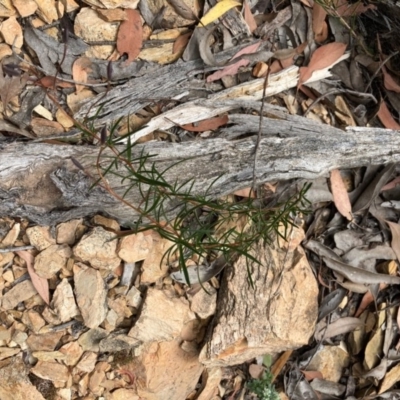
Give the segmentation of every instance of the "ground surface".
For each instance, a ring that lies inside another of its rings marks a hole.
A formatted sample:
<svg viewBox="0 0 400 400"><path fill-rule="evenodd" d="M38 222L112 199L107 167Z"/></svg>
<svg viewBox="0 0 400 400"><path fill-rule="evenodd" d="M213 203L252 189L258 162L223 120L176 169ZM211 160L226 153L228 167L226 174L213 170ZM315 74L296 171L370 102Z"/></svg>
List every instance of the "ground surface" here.
<svg viewBox="0 0 400 400"><path fill-rule="evenodd" d="M191 274L192 287L188 286L176 259L163 257L175 239L162 237L163 218L156 220L159 231L132 232L118 220L87 211L84 217L49 225L43 222L49 209L65 214L70 210L60 203L45 207L40 201L53 198L44 180L15 195L20 177L0 190L3 206L11 199L21 205L15 217L3 216L0 221L0 399L175 399L255 399L246 383L256 378L261 388L259 398L272 400L271 379L282 399L322 399L400 398L398 288L400 247L398 165L370 165L374 154L352 164L358 168L334 169L313 181L302 206L292 204L297 192L310 182L300 178L284 181L248 178L258 189L244 188L224 198L225 204L242 204L252 198L271 217L277 210L287 229L276 223L266 241L251 250L258 264L238 255L224 263L220 247L203 259L192 254L183 261L188 268L203 263L200 272ZM389 3L287 1L277 4L267 1L250 1L240 4L227 0L218 3L177 0L166 2L123 0L0 0L0 49L1 145L38 142L54 146L87 146L113 149L113 141L132 131L131 141L172 143L205 142L217 138L235 142L254 136L255 151L250 154L256 172L260 139L264 134L262 117L288 121L289 129L271 134L274 143L290 135L292 129L316 126L297 124L288 115L311 119L321 124L320 135L328 134L327 125L341 129L358 126L400 130L399 73L398 64L399 10ZM226 232L251 232L249 220L233 214L231 219L204 206L183 220L185 232L205 230L206 221L211 221L213 243L227 237L226 246L236 242ZM86 167L72 160L83 181L92 179ZM103 188L115 201L118 196L104 181ZM35 222L22 218L35 209ZM397 150L379 156L388 162ZM122 165L129 166L127 154L123 152ZM87 193L76 191L76 198L83 199ZM0 153L1 169L8 168ZM34 163L26 171L41 170ZM273 376L259 380L270 369ZM203 234L200 241L204 248L207 236ZM275 237L277 230L286 240ZM195 283L201 277L203 288Z"/></svg>

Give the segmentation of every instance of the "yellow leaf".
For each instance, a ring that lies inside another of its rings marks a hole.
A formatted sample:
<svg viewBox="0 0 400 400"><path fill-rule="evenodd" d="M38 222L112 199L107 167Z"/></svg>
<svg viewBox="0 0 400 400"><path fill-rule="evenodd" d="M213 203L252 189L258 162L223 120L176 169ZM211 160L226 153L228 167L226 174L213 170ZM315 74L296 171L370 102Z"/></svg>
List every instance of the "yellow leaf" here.
<svg viewBox="0 0 400 400"><path fill-rule="evenodd" d="M239 6L242 4L238 2L233 0L223 0L219 2L214 6L202 17L200 21L199 26L205 26L209 24L219 18L228 11L234 7Z"/></svg>

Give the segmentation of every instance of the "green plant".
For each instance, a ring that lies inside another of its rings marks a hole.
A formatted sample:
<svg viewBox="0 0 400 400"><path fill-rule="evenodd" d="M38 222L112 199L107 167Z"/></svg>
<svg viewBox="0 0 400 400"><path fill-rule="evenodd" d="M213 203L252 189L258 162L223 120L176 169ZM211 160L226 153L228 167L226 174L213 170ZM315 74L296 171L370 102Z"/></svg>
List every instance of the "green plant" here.
<svg viewBox="0 0 400 400"><path fill-rule="evenodd" d="M129 134L125 136L127 143L121 146L121 137L114 138L118 124L114 124L108 137L93 135L102 143L97 160L97 170L99 178L96 183L100 185L119 200L132 209L139 218L132 224L130 233L154 230L162 237L169 240L173 243L164 256L168 262L177 261L188 283L190 282L186 266L187 260L195 259L198 264L206 265L222 255L228 263L236 255L244 255L247 261L249 282L252 283L249 261L258 262L251 254L252 248L260 238L268 242L273 231L285 238L289 227L293 224L292 219L295 214L307 212L308 202L305 195L310 185L304 186L300 192L283 204L271 209L264 209L260 200L251 198L236 202L226 199L215 199L210 194L219 177L201 194L193 194L194 181L174 182L167 181L167 172L179 163L175 163L162 171L154 160L154 156L143 151L138 151L130 140ZM114 175L126 190L122 193L112 187L107 178ZM133 191L140 194L138 203L133 204L128 195ZM84 132L93 132L89 127ZM284 234L279 228L284 225Z"/></svg>
<svg viewBox="0 0 400 400"><path fill-rule="evenodd" d="M266 369L260 379L253 379L249 382L247 384L248 389L252 392L257 396L259 400L280 400L280 397L273 384L273 376L269 369Z"/></svg>

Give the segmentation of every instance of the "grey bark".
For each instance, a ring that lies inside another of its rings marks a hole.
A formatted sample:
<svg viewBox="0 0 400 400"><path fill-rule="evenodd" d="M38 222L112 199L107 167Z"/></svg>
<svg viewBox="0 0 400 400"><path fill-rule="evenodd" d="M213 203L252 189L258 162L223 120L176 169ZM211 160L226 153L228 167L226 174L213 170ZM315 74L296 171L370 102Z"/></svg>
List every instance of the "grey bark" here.
<svg viewBox="0 0 400 400"><path fill-rule="evenodd" d="M92 188L93 181L98 178L96 163L99 148L94 146L69 146L38 143L15 143L0 143L0 215L28 218L38 224L51 224L97 213L103 213L117 219L122 225L130 225L139 217L132 209L118 201L104 189L98 186ZM261 138L256 168L257 183L298 178L313 179L326 174L330 169L358 167L370 164L385 164L400 161L400 137L397 131L367 128L349 128L346 132L338 129L296 116L289 116L283 109L267 106L266 111L280 119L263 117ZM165 175L166 181L182 183L188 180L194 180L192 194L202 194L218 176L219 178L208 193L215 198L252 185L253 175L254 152L257 139L258 117L234 114L231 120L232 126L222 130L220 138L180 143L154 142L138 145L133 148L133 157L138 157L142 151L155 156L151 159L160 171L172 166ZM125 192L127 185L114 175L107 175L108 183L120 196ZM137 206L141 200L140 194L133 189L126 197L126 201ZM101 160L101 164L106 167L110 161L105 157L113 155L107 150ZM173 216L178 204L172 202L169 207L169 216ZM77 161L85 169L81 170L73 160Z"/></svg>

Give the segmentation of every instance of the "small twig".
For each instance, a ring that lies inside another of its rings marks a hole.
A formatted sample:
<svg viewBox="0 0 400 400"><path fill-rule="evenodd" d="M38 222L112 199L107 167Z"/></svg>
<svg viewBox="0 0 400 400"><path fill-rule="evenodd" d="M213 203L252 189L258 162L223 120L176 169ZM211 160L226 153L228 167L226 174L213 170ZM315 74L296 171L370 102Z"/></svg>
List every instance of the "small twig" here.
<svg viewBox="0 0 400 400"><path fill-rule="evenodd" d="M313 101L304 114L303 117L306 117L311 110L315 106L321 101L325 98L330 95L342 93L347 93L355 95L360 95L360 92L344 89L338 89L334 88L325 93L320 95L317 99ZM361 94L365 97L370 97L372 101L376 104L378 103L377 99L371 94L365 93ZM339 111L342 115L344 113L339 110Z"/></svg>
<svg viewBox="0 0 400 400"><path fill-rule="evenodd" d="M266 89L268 85L268 80L270 73L270 68L268 68L267 75L266 75L264 80L262 97L260 111L259 128L256 142L254 152L253 176L253 181L252 188L255 193L257 193L257 187L256 168L258 157L260 141L261 141L262 131L263 111L265 102L266 90Z"/></svg>
<svg viewBox="0 0 400 400"><path fill-rule="evenodd" d="M41 31L43 31L59 25L60 23L60 21L56 21L51 23L35 28Z"/></svg>
<svg viewBox="0 0 400 400"><path fill-rule="evenodd" d="M27 245L25 246L10 247L4 248L0 248L0 253L5 253L19 251L29 250L35 248L35 247L31 245Z"/></svg>
<svg viewBox="0 0 400 400"><path fill-rule="evenodd" d="M382 62L371 78L366 88L365 87L365 92L367 92L370 87L371 86L373 81L378 74L380 72L382 68L392 57L396 56L399 52L398 51L389 56L383 61Z"/></svg>

